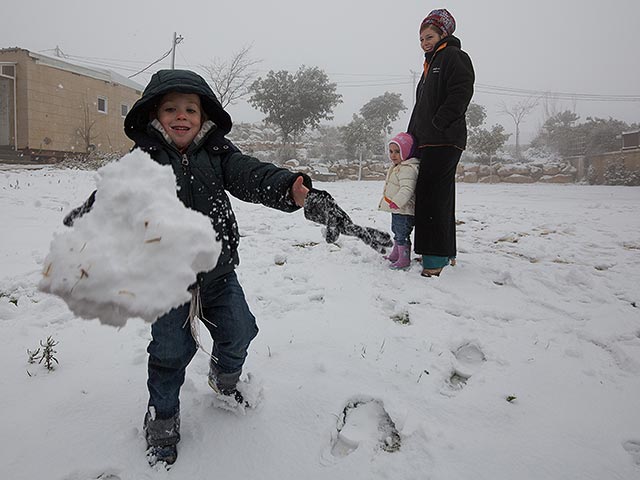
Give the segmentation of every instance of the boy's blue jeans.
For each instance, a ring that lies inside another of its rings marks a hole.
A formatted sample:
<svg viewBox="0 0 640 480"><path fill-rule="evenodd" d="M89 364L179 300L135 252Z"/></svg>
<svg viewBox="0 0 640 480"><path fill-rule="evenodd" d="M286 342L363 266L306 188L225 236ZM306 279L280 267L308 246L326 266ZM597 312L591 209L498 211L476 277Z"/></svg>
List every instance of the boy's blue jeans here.
<svg viewBox="0 0 640 480"><path fill-rule="evenodd" d="M414 216L410 215L405 215L392 213L391 229L394 234L394 239L398 245L405 246L410 245L410 238L414 225Z"/></svg>
<svg viewBox="0 0 640 480"><path fill-rule="evenodd" d="M179 391L184 382L186 368L197 351L196 343L192 336L188 320L190 303L173 309L156 320L152 326L152 339L147 350L149 354L147 383L150 396L148 405L155 407L157 418L168 418L179 412ZM235 373L242 369L250 342L259 333L254 316L250 311L235 272L231 272L215 280L201 292L203 315L209 322L204 322L214 341L212 354L218 360L213 363L218 373Z"/></svg>

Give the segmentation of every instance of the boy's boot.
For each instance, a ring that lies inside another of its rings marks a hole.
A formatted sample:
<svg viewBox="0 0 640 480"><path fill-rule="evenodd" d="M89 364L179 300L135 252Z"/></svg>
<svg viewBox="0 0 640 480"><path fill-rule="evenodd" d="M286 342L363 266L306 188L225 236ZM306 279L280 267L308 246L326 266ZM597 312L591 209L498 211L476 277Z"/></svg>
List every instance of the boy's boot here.
<svg viewBox="0 0 640 480"><path fill-rule="evenodd" d="M150 407L145 416L143 428L147 442L147 458L150 465L154 467L157 463L164 462L166 466L172 465L177 459L177 444L180 439L180 419L179 412L170 418L162 419L156 417L154 407Z"/></svg>
<svg viewBox="0 0 640 480"><path fill-rule="evenodd" d="M237 390L237 384L242 370L229 374L221 373L217 372L217 368L211 362L208 377L208 385L218 394L226 397L233 402L235 402L239 405L245 406L245 402L241 392Z"/></svg>
<svg viewBox="0 0 640 480"><path fill-rule="evenodd" d="M405 269L410 267L411 259L410 261L411 253L411 245L410 243L406 245L398 245L398 257L397 261L393 263L390 267L392 269Z"/></svg>
<svg viewBox="0 0 640 480"><path fill-rule="evenodd" d="M398 259L398 243L394 241L393 247L392 250L389 255L384 257L384 258L393 263L397 261Z"/></svg>

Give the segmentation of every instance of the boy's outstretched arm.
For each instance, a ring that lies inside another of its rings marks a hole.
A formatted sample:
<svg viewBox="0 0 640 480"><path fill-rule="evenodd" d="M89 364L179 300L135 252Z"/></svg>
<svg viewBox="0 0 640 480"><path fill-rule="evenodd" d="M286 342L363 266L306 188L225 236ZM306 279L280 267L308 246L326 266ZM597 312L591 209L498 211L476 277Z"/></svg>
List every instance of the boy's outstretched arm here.
<svg viewBox="0 0 640 480"><path fill-rule="evenodd" d="M306 187L303 182L304 178L300 175L294 182L290 189L291 196L295 204L300 207L304 207L305 201L310 189Z"/></svg>

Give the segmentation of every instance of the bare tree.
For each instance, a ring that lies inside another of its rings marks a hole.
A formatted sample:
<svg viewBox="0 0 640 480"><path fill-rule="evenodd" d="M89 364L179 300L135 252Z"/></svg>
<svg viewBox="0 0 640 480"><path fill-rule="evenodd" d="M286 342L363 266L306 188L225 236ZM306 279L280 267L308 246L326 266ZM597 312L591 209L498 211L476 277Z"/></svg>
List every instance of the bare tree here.
<svg viewBox="0 0 640 480"><path fill-rule="evenodd" d="M224 60L216 57L212 61L211 65L205 66L201 66L206 72L211 82L211 86L224 108L244 96L248 94L248 90L257 72L252 67L262 61L250 57L251 46L245 46L235 53L229 61Z"/></svg>
<svg viewBox="0 0 640 480"><path fill-rule="evenodd" d="M76 130L76 135L82 140L85 152L89 153L95 149L95 146L93 142L98 135L94 130L96 120L92 117L90 107L86 97L82 102L81 107L83 111L82 122L80 126Z"/></svg>
<svg viewBox="0 0 640 480"><path fill-rule="evenodd" d="M517 159L520 159L520 124L524 121L525 117L531 113L535 109L538 104L539 99L537 98L529 97L510 106L507 106L504 102L500 102L500 113L508 115L513 119L515 126L515 155Z"/></svg>

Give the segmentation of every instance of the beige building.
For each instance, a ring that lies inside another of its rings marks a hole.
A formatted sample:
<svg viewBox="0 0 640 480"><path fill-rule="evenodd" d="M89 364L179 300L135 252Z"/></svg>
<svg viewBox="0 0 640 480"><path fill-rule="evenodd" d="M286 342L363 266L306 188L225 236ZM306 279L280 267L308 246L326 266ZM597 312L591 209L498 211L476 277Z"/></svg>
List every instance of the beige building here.
<svg viewBox="0 0 640 480"><path fill-rule="evenodd" d="M92 151L124 153L131 148L132 142L124 135L123 128L124 117L135 102L141 95L143 87L127 78L109 70L76 65L59 58L47 56L19 48L0 48L0 151L16 151L28 159L62 158L65 154L84 153Z"/></svg>

